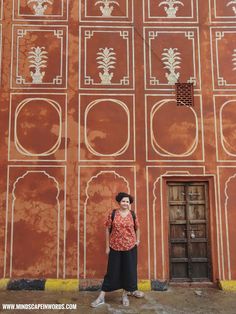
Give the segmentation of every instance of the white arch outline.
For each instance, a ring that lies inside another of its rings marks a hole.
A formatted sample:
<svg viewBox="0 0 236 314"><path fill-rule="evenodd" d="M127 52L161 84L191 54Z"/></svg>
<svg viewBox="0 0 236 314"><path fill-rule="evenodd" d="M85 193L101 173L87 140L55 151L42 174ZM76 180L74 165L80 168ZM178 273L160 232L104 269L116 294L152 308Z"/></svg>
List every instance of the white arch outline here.
<svg viewBox="0 0 236 314"><path fill-rule="evenodd" d="M86 197L86 199L84 203L84 280L86 277L86 208L89 197L88 192L89 187L91 182L99 177L100 175L105 174L114 174L115 178L120 178L124 181L127 186L127 190L130 195L130 186L128 180L123 176L119 175L116 171L112 170L102 170L97 174L91 177L88 182L87 182L85 191Z"/></svg>
<svg viewBox="0 0 236 314"><path fill-rule="evenodd" d="M14 235L13 231L14 219L14 205L16 198L15 194L16 186L19 181L24 178L30 173L42 173L48 177L48 178L53 180L56 184L57 192L56 201L57 199L58 210L57 237L57 278L59 278L59 264L60 244L60 206L59 197L60 191L59 184L55 177L51 176L45 171L37 171L33 170L35 171L29 171L25 172L22 176L18 177L16 181L13 184L12 195L13 199L12 204L11 230L10 251L10 276L12 276L12 269L13 249L13 239ZM5 250L5 255L6 253L6 248Z"/></svg>

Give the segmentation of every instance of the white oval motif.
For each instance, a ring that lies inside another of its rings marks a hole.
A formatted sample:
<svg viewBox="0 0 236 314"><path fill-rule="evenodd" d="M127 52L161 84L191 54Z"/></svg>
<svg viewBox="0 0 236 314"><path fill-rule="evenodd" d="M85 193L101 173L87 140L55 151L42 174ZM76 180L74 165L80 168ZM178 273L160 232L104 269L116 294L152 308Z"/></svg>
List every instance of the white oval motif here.
<svg viewBox="0 0 236 314"><path fill-rule="evenodd" d="M121 101L120 100L108 99L99 99L90 103L87 107L84 114L84 141L86 145L86 146L91 153L97 156L104 157L104 156L109 157L114 157L122 155L127 149L129 147L130 141L130 115L128 107ZM98 103L106 101L112 102L122 107L124 110L127 116L128 126L127 124L128 131L127 138L124 144L120 149L115 152L110 154L106 154L96 151L89 143L87 136L87 123L88 115L94 106L96 106Z"/></svg>
<svg viewBox="0 0 236 314"><path fill-rule="evenodd" d="M158 110L163 106L164 106L169 102L176 102L176 100L172 99L166 99L156 103L152 108L152 109L150 113L150 132L151 144L155 152L161 156L166 157L185 157L190 156L194 152L197 147L198 143L198 119L196 114L193 108L188 106L185 107L192 111L195 118L195 128L196 130L194 139L192 143L188 149L184 152L180 154L173 153L160 146L158 143L158 141L155 137L153 127L153 119Z"/></svg>
<svg viewBox="0 0 236 314"><path fill-rule="evenodd" d="M15 112L14 131L14 139L15 145L18 151L22 154L28 156L47 156L52 154L59 148L61 143L62 127L61 107L60 106L56 101L50 99L44 98L27 98L22 101L17 107ZM24 106L25 106L32 101L36 101L34 100L44 101L54 108L57 112L59 117L59 126L58 137L55 143L51 148L46 151L38 153L33 153L29 151L21 145L17 135L17 119L20 113Z"/></svg>
<svg viewBox="0 0 236 314"><path fill-rule="evenodd" d="M219 115L220 127L220 137L222 146L226 153L231 156L234 157L236 156L236 153L232 152L235 151L236 151L236 147L232 147L232 146L227 140L226 136L224 134L223 116L223 112L224 112L226 106L228 106L232 103L235 103L236 105L236 100L229 100L224 103L220 109ZM230 153L229 149L230 147L231 151ZM232 124L232 121L231 122Z"/></svg>

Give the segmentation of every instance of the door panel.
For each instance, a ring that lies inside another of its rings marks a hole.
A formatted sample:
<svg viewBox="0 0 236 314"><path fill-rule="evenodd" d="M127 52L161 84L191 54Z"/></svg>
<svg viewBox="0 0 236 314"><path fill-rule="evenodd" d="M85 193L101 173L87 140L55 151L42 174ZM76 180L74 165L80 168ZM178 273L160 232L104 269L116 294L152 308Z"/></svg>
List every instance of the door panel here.
<svg viewBox="0 0 236 314"><path fill-rule="evenodd" d="M208 187L206 182L185 182L183 183L168 183L169 224L170 269L170 276L171 280L189 281L210 280L211 278L211 267L209 250L208 229L208 201L207 197L208 193Z"/></svg>

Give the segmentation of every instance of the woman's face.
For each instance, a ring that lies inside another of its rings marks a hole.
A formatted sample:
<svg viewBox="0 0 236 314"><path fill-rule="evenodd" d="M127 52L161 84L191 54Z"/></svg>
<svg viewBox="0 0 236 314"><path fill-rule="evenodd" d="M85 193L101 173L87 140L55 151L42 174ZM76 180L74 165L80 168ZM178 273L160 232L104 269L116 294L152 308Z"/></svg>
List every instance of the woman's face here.
<svg viewBox="0 0 236 314"><path fill-rule="evenodd" d="M129 197L123 197L120 202L119 204L120 204L121 209L129 209L130 203Z"/></svg>

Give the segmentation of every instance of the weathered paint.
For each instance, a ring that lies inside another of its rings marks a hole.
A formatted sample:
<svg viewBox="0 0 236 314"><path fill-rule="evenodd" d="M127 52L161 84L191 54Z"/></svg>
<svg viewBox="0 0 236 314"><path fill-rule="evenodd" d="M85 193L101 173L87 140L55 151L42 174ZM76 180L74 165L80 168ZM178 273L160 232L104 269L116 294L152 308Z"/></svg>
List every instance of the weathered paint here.
<svg viewBox="0 0 236 314"><path fill-rule="evenodd" d="M46 283L45 284L45 290L48 291L77 291L79 288L79 280L75 279L62 280L56 279L47 279Z"/></svg>
<svg viewBox="0 0 236 314"><path fill-rule="evenodd" d="M168 220L166 183L168 179L179 180L203 180L209 182L210 220L212 271L212 280L236 280L235 209L236 166L235 107L236 100L235 61L235 16L232 5L228 5L226 0L193 1L185 0L176 12L166 11L161 0L134 0L135 11L130 0L119 0L119 6L114 5L111 17L104 17L95 0L70 1L69 7L66 0L56 1L49 5L44 15L35 15L33 4L28 5L24 0L0 1L0 62L1 66L0 109L0 277L16 279L63 279L78 278L82 280L101 279L106 271L107 257L105 253L104 220L109 210L117 206L113 198L118 191L125 190L134 195L136 200L133 208L137 210L141 226L141 241L139 249L139 278L164 282L169 280ZM194 108L176 107L174 89L170 83L179 76L180 82L195 81ZM99 57L106 47L114 54L115 68L109 68L108 84L104 84L105 78L102 68L98 68ZM40 70L42 83L33 83L35 67L31 68L30 52L36 47L47 67ZM180 53L180 68L172 69L172 75L165 66L165 54L171 50Z"/></svg>

